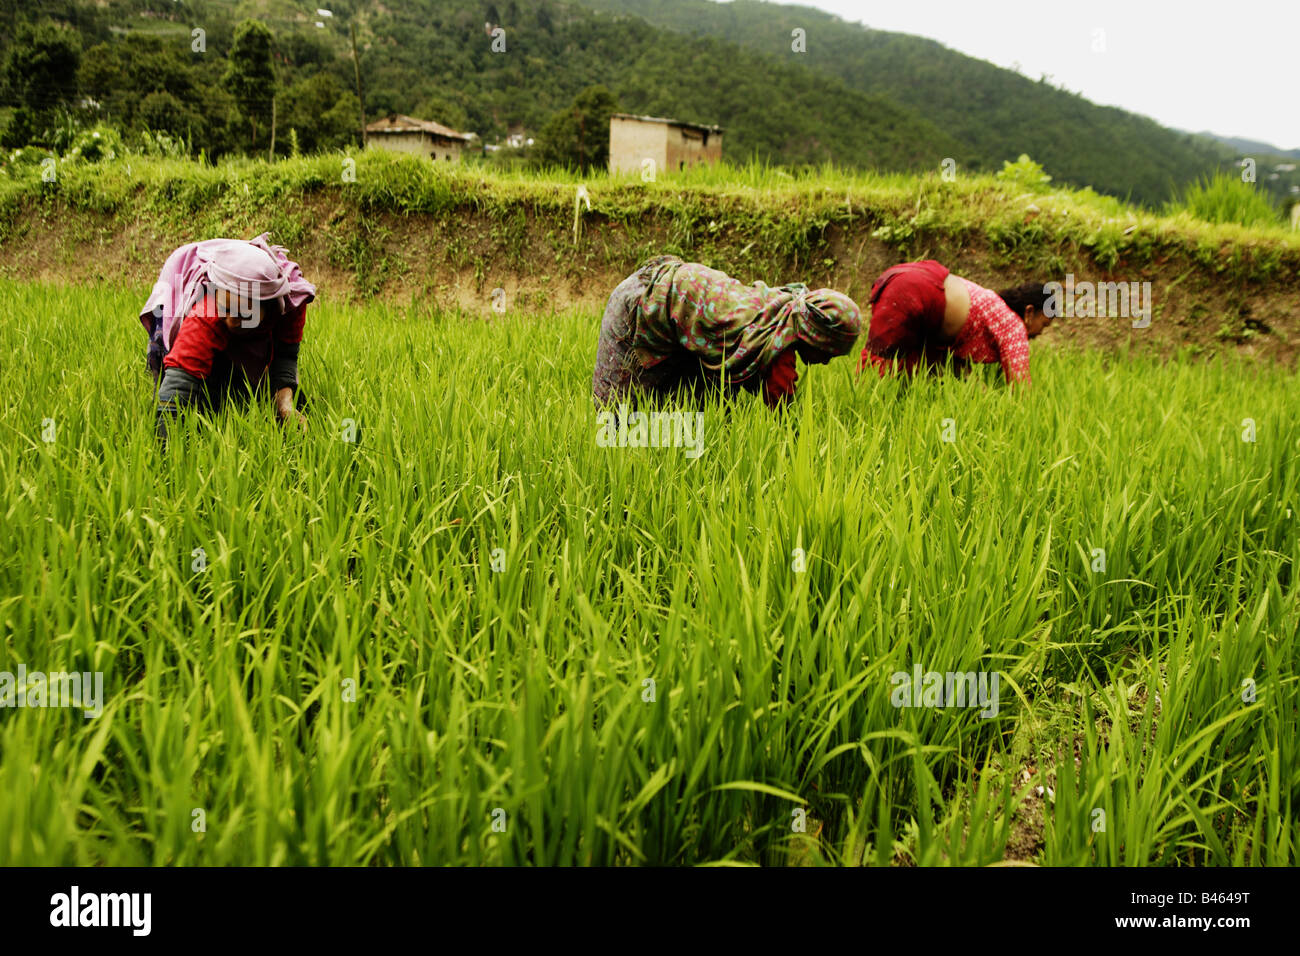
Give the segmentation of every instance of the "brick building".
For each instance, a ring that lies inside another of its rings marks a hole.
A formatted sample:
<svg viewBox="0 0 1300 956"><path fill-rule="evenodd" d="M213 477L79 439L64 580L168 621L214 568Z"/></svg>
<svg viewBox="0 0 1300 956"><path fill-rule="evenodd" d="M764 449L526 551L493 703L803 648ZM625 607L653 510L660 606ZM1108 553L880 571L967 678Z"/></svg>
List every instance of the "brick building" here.
<svg viewBox="0 0 1300 956"><path fill-rule="evenodd" d="M647 159L653 161L655 172L683 169L701 162L716 163L721 159L722 127L680 122L669 119L621 113L615 113L610 120L610 171L616 173L643 170Z"/></svg>

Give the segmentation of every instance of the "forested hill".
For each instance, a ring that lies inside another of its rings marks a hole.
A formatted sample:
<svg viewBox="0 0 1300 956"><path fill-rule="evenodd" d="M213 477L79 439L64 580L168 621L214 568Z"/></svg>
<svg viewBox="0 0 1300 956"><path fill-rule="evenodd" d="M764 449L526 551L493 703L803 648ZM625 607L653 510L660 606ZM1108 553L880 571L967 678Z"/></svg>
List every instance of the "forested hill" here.
<svg viewBox="0 0 1300 956"><path fill-rule="evenodd" d="M1300 148L1294 149L1286 149L1259 141L1240 137L1226 136L1206 131L1197 135L1218 141L1241 153L1257 155L1264 155L1277 156L1284 159L1300 159Z"/></svg>
<svg viewBox="0 0 1300 956"><path fill-rule="evenodd" d="M349 34L356 31L365 115L405 112L479 134L485 143L499 142L511 129L536 135L583 90L600 84L613 92L617 109L723 125L726 158L792 164L832 162L858 168L935 170L948 157L966 169L993 170L1027 152L1058 180L1149 203L1233 158L1232 147L1180 132L957 53L919 37L873 31L812 9L739 0L724 5L703 0L43 0L0 0L0 57L7 57L22 24L46 20L71 27L80 36L80 63L50 83L32 83L21 67L6 70L0 95L0 126L10 147L17 143L13 113L26 100L92 103L99 116L131 135L147 128L181 137L208 156L266 150L270 115L255 117L229 93L227 56L239 21L252 16L274 32L277 150L338 148L358 139L359 113ZM806 30L807 53L791 52L791 30ZM203 50L194 50L193 32L203 30Z"/></svg>
<svg viewBox="0 0 1300 956"><path fill-rule="evenodd" d="M406 90L424 88L436 100L440 94L454 101L452 113L463 113L470 128L489 136L514 123L537 131L550 113L563 109L586 87L599 84L613 91L620 109L725 126L724 150L731 160L759 159L787 163L833 161L854 166L929 167L948 149L966 155L956 140L919 115L876 95L851 90L839 79L760 57L722 38L681 36L638 20L598 15L579 7L547 2L485 3L480 0L405 0L376 6L384 12L365 17L378 46L364 57L374 93L366 95L369 106L402 107L413 99ZM505 53L493 53L485 24L504 28Z"/></svg>
<svg viewBox="0 0 1300 956"><path fill-rule="evenodd" d="M810 70L840 80L856 91L878 95L915 110L961 141L986 168L998 168L1002 161L1027 152L1058 179L1147 202L1168 198L1172 184L1182 184L1233 158L1232 148L1161 126L1152 120L1119 109L1095 105L1079 95L965 55L918 36L872 30L812 8L742 0L722 4L706 0L576 0L595 9L630 15L686 34L724 37L777 62L798 61ZM792 29L805 30L807 53L792 52Z"/></svg>
<svg viewBox="0 0 1300 956"><path fill-rule="evenodd" d="M475 133L491 144L516 127L534 135L585 88L602 84L616 95L618 109L725 126L724 152L731 161L760 160L788 164L834 162L850 166L892 169L933 168L943 156L974 159L961 144L913 111L796 64L777 64L720 38L683 36L645 23L556 2L485 2L478 0L99 0L43 0L39 14L73 26L82 37L82 67L57 93L88 96L103 106L109 120L128 129L150 126L188 137L211 156L254 148L235 103L223 87L224 60L239 20L252 16L269 25L275 34L279 147L287 150L290 128L304 149L343 146L357 128L349 30L356 27L366 115L405 112ZM8 43L16 24L36 14L28 2L0 0L0 44ZM504 51L494 52L490 26L502 26ZM204 29L205 52L191 51L194 28ZM16 106L12 90L6 89L4 104ZM317 6L327 7L333 16L317 15Z"/></svg>

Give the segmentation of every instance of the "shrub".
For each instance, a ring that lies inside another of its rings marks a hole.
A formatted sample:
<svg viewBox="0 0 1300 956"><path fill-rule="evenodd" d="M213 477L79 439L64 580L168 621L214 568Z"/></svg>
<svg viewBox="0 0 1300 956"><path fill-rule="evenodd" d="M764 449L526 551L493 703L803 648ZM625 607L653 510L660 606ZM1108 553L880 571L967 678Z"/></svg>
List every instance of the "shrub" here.
<svg viewBox="0 0 1300 956"><path fill-rule="evenodd" d="M996 173L996 178L1005 182L1036 191L1046 191L1052 177L1046 173L1041 165L1033 160L1026 154L1021 154L1015 163L1004 161L1002 170Z"/></svg>
<svg viewBox="0 0 1300 956"><path fill-rule="evenodd" d="M79 159L92 163L96 163L107 160L112 160L125 151L121 136L114 127L98 125L92 128L81 130L72 137L70 145L62 157L67 160Z"/></svg>

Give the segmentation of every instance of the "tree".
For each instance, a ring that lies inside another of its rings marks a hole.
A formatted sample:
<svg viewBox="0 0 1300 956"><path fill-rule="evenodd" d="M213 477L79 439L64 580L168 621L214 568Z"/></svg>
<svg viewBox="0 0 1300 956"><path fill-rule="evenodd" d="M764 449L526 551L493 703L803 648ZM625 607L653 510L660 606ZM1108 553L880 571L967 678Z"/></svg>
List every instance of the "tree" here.
<svg viewBox="0 0 1300 956"><path fill-rule="evenodd" d="M124 129L138 126L143 101L153 94L165 94L170 100L180 104L188 113L181 129L187 128L195 115L202 114L210 107L209 90L202 90L196 71L174 44L165 45L158 37L127 38L90 47L82 58L79 75L80 89L98 103L102 113ZM166 129L154 124L176 109L171 101L156 100L149 118L143 121L151 130Z"/></svg>
<svg viewBox="0 0 1300 956"><path fill-rule="evenodd" d="M549 4L544 0L537 9L536 20L539 30L549 34L553 31L553 21Z"/></svg>
<svg viewBox="0 0 1300 956"><path fill-rule="evenodd" d="M12 115L0 139L0 147L7 149L16 149L33 143L39 136L40 132L37 127L35 119L30 111L25 107L19 107Z"/></svg>
<svg viewBox="0 0 1300 956"><path fill-rule="evenodd" d="M199 117L186 107L184 103L167 91L158 91L148 94L140 104L139 113L140 122L152 132L163 132L175 137L192 136L195 128L202 125Z"/></svg>
<svg viewBox="0 0 1300 956"><path fill-rule="evenodd" d="M356 141L358 106L355 94L349 92L333 74L319 73L293 84L280 98L278 126L297 130L300 147L303 152L342 148Z"/></svg>
<svg viewBox="0 0 1300 956"><path fill-rule="evenodd" d="M422 99L417 106L414 116L437 122L463 132L468 130L470 125L467 112L461 104L439 93L434 93Z"/></svg>
<svg viewBox="0 0 1300 956"><path fill-rule="evenodd" d="M269 28L258 20L244 20L237 26L229 55L227 68L222 80L224 86L233 96L241 112L251 124L252 148L256 149L258 123L270 124L276 88L276 80L273 62L274 38Z"/></svg>
<svg viewBox="0 0 1300 956"><path fill-rule="evenodd" d="M2 72L5 86L14 96L24 116L22 125L34 134L51 125L58 110L73 102L78 92L76 79L82 51L80 37L71 29L46 20L37 24L23 23L18 26L4 61Z"/></svg>
<svg viewBox="0 0 1300 956"><path fill-rule="evenodd" d="M608 163L610 117L619 108L616 99L605 86L592 86L587 88L576 97L568 110L555 115L550 119L540 135L539 158L541 162L575 168L584 173L594 169L604 168Z"/></svg>

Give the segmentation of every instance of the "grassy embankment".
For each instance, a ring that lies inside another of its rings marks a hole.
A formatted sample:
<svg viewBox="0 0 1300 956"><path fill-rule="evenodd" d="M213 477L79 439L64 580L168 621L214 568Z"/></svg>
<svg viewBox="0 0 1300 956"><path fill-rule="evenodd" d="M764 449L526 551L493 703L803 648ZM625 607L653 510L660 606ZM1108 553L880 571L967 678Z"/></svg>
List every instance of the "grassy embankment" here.
<svg viewBox="0 0 1300 956"><path fill-rule="evenodd" d="M569 173L531 175L421 162L372 151L354 157L322 156L276 162L242 161L215 166L139 157L59 167L55 183L42 183L37 167L0 180L0 273L13 278L126 282L147 288L167 250L200 235L249 236L268 229L295 252L327 296L376 297L492 316L492 290L504 289L508 310L531 312L578 308L597 312L609 288L646 256L669 250L742 276L831 286L863 299L879 270L904 258L934 257L989 285L1033 280L1152 281L1152 327L1134 330L1124 318L1080 318L1057 323L1043 342L1197 352L1233 347L1291 361L1300 342L1300 235L1270 226L1211 225L1186 214L1164 216L1085 191L962 175L947 183L939 176L853 174L825 168L795 175L771 168L703 167L646 184L636 177L593 176L586 181L593 207L575 219L575 192L583 180Z"/></svg>

